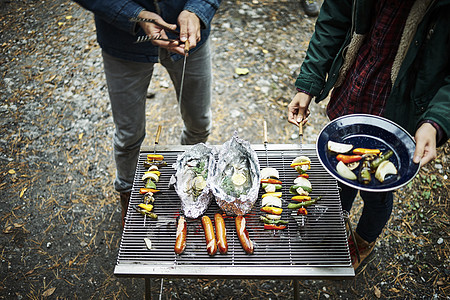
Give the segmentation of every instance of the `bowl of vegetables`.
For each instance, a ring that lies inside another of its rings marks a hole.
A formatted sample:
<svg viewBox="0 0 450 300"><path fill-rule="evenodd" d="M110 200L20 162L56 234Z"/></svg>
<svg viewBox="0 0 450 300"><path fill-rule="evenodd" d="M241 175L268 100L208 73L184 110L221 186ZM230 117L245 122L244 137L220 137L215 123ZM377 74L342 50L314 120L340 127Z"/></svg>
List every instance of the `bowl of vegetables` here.
<svg viewBox="0 0 450 300"><path fill-rule="evenodd" d="M411 135L397 124L383 117L363 114L354 114L337 118L326 125L319 134L316 145L316 149L319 160L326 170L335 178L342 183L354 188L367 191L380 192L395 190L405 185L416 176L419 170L419 164L415 164L412 159L415 149L415 142Z"/></svg>

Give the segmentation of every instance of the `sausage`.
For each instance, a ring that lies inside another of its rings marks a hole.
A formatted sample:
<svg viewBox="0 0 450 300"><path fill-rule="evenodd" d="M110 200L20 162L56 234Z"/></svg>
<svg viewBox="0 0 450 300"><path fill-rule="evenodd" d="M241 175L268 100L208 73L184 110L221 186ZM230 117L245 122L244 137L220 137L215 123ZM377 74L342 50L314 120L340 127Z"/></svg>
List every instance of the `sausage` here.
<svg viewBox="0 0 450 300"><path fill-rule="evenodd" d="M244 217L242 216L237 216L235 219L236 228L237 234L239 238L241 244L246 253L251 254L253 254L253 250L254 250L252 241L250 240L248 231L246 229L246 222Z"/></svg>
<svg viewBox="0 0 450 300"><path fill-rule="evenodd" d="M176 254L181 254L184 250L186 246L187 226L186 219L182 216L180 216L178 221L176 237L176 241L175 245L174 250Z"/></svg>
<svg viewBox="0 0 450 300"><path fill-rule="evenodd" d="M218 248L220 253L223 254L227 253L228 247L226 233L226 229L224 220L221 214L220 213L216 213L214 217L214 221L217 239Z"/></svg>
<svg viewBox="0 0 450 300"><path fill-rule="evenodd" d="M217 250L217 245L215 236L214 232L214 228L212 224L211 219L207 216L206 215L202 217L202 223L205 234L205 236L207 247L206 246L209 255L213 255L216 254Z"/></svg>

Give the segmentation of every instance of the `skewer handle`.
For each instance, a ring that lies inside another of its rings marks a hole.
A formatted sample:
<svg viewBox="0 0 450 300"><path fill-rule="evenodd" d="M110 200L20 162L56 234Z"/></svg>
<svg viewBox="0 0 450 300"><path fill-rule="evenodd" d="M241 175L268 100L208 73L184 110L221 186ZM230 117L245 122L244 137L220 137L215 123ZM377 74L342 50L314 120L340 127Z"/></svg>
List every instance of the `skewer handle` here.
<svg viewBox="0 0 450 300"><path fill-rule="evenodd" d="M299 136L303 136L303 122L302 120L299 124Z"/></svg>
<svg viewBox="0 0 450 300"><path fill-rule="evenodd" d="M263 126L263 130L264 140L264 144L267 144L268 143L267 132L267 123L264 119Z"/></svg>
<svg viewBox="0 0 450 300"><path fill-rule="evenodd" d="M163 126L159 125L157 131L155 139L155 144L158 144L159 142L159 140L161 132L162 127Z"/></svg>

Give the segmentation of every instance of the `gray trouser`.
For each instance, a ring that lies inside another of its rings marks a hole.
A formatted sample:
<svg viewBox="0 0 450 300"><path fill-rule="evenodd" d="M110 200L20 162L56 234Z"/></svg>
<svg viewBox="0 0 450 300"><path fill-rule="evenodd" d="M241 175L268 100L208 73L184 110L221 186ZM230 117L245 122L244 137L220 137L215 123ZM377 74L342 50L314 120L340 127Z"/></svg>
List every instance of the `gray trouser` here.
<svg viewBox="0 0 450 300"><path fill-rule="evenodd" d="M145 107L147 91L151 80L154 67L154 63L143 63L124 60L116 58L103 52L104 67L115 127L113 142L116 167L115 189L120 192L126 192L131 190L141 144L145 137ZM209 40L198 49L198 50L187 57L183 93L179 106L184 125L180 140L181 144L194 144L206 141L211 131L211 61ZM174 85L178 99L180 87L183 59L176 61L171 60L169 53L164 49L160 49L160 62L167 70Z"/></svg>

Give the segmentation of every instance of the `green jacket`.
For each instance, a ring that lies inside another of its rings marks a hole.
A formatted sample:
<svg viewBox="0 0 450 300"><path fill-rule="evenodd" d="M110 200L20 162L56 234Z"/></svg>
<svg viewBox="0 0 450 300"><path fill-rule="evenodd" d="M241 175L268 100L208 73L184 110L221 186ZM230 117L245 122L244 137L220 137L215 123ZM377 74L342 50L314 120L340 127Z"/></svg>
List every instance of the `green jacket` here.
<svg viewBox="0 0 450 300"><path fill-rule="evenodd" d="M424 120L431 120L439 124L446 135L442 142L447 141L450 131L450 0L417 0L412 9L407 21L392 69L391 79L393 83L391 94L387 101L384 117L393 120L414 135L418 124ZM375 0L325 0L323 4L316 23L315 32L312 36L306 56L295 84L297 88L307 91L312 94L317 102L326 98L333 87L340 85L343 78L354 60L356 54L370 28L370 22Z"/></svg>

